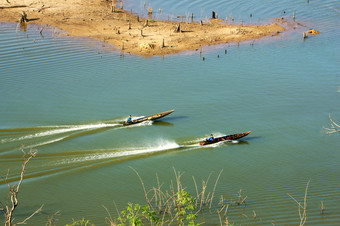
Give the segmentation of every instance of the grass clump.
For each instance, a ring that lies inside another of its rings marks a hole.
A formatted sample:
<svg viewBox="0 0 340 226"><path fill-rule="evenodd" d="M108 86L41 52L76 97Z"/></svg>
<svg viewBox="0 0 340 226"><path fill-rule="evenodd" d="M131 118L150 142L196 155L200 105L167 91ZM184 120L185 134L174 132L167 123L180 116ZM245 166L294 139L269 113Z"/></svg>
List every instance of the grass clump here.
<svg viewBox="0 0 340 226"><path fill-rule="evenodd" d="M195 197L190 194L183 186L181 182L181 173L174 170L175 176L175 182L171 181L169 190L164 190L157 176L157 185L148 190L146 188L142 179L136 170L133 169L137 175L142 185L144 192L146 203L147 204L143 206L139 204L128 203L128 205L125 210L119 211L116 206L118 217L113 218L108 210L104 205L104 207L109 215L105 220L111 225L117 225L121 226L128 225L142 225L146 224L150 225L161 225L165 224L170 225L180 225L182 226L187 225L194 226L202 224L198 218L201 211L206 208L210 209L214 195L214 191L207 194L207 182L204 182L201 191L198 188L196 182L195 183L197 196ZM215 191L217 180L214 189Z"/></svg>

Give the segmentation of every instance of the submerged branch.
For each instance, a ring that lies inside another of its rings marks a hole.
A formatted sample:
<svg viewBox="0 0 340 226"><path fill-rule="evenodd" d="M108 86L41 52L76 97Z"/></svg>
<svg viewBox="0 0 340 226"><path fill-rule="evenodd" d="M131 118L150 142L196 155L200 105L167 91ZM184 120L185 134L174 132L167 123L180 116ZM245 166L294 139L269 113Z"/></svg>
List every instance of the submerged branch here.
<svg viewBox="0 0 340 226"><path fill-rule="evenodd" d="M42 209L44 205L45 204L42 204L39 209L38 209L23 221L15 224L26 224L26 222L36 214L42 211Z"/></svg>
<svg viewBox="0 0 340 226"><path fill-rule="evenodd" d="M305 190L303 205L299 202L293 197L289 194L288 195L298 204L298 208L300 220L300 224L298 225L302 226L304 225L307 219L306 209L307 207L307 193L310 181L310 179L307 183Z"/></svg>
<svg viewBox="0 0 340 226"><path fill-rule="evenodd" d="M331 123L331 128L326 128L324 127L326 134L330 134L338 132L340 132L340 125L339 125L333 121L330 114L329 113L329 118L331 122L330 125Z"/></svg>

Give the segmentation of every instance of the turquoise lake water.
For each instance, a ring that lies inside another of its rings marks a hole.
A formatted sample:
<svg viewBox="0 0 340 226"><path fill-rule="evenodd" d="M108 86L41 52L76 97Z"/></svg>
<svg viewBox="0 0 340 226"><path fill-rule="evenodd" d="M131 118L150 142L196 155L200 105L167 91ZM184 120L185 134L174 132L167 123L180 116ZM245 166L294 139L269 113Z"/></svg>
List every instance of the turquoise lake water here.
<svg viewBox="0 0 340 226"><path fill-rule="evenodd" d="M306 185L309 179L307 217L307 225L340 225L340 133L327 135L324 128L331 128L329 116L340 125L340 35L340 1L238 1L164 1L154 0L145 2L146 7L156 9L155 18L165 19L194 14L196 18L209 18L213 9L222 18L232 15L235 23L265 23L276 17L284 17L290 22L295 11L297 27L274 37L249 42L205 47L201 56L199 51L147 58L122 53L110 45L93 40L63 36L63 32L51 27L45 27L41 36L39 26L29 24L26 31L16 24L0 22L0 175L5 176L10 168L9 181L18 182L21 165L21 145L38 150L38 155L29 162L20 193L20 203L15 212L16 221L21 221L44 203L43 211L31 219L27 225L45 225L49 216L59 210L56 225L62 225L84 217L97 225L105 225L105 219L108 215L103 205L115 216L116 212L113 200L121 210L130 202L145 204L142 184L133 169L137 170L147 188L157 187L157 176L166 190L175 179L174 170L182 172L182 184L192 195L196 194L193 176L199 186L209 178L208 189L212 191L219 173L223 170L216 186L214 206L204 217L206 225L219 225L218 210L219 197L223 195L227 206L240 189L246 198L246 206L230 206L227 215L229 221L239 225L299 225L298 205L288 194L303 202ZM217 136L250 131L250 135L240 141L207 147L193 146L212 133ZM135 118L172 109L176 111L160 121L122 128L119 123L131 113ZM124 7L142 15L146 13L143 1L126 1ZM320 34L303 40L301 33L311 28L318 30ZM2 180L0 184L0 201L6 202L8 189ZM320 214L321 201L326 206L325 214Z"/></svg>

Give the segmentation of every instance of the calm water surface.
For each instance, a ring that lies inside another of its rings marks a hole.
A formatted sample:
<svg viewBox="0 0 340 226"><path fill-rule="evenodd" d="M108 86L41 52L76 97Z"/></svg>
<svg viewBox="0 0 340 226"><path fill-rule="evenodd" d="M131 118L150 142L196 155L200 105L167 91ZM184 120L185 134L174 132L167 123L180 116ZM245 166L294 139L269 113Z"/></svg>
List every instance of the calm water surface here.
<svg viewBox="0 0 340 226"><path fill-rule="evenodd" d="M97 225L105 225L106 212L103 204L115 215L114 200L121 210L129 202L145 203L141 182L131 167L138 171L148 189L157 186L156 174L166 189L175 178L173 170L183 172L182 183L190 193L195 194L194 177L199 186L210 177L208 187L211 191L221 170L214 199L215 207L204 217L207 224L219 224L217 213L219 198L222 194L227 205L241 188L248 206L231 206L228 211L228 221L244 225L297 225L299 221L297 204L287 194L302 202L306 185L309 179L307 219L308 225L340 225L340 143L339 134L326 135L323 128L330 127L328 115L340 124L340 44L338 24L340 17L340 5L338 1L271 1L155 1L146 1L146 6L157 10L153 17L165 19L194 13L197 18L209 18L213 9L222 18L233 16L235 22L260 23L269 21L274 17L284 17L291 21L296 10L297 28L273 38L255 41L254 45L248 43L220 45L204 48L201 57L199 52L191 52L161 57L143 58L121 53L111 46L92 40L63 37L60 31L46 26L42 37L39 26L29 25L25 31L13 23L0 23L0 174L5 175L10 168L9 180L17 182L21 165L21 145L38 150L38 155L29 163L20 193L20 203L14 215L19 222L44 203L43 212L30 220L29 225L45 225L49 216L60 210L57 225L63 225L84 217ZM241 141L207 148L189 146L212 133L216 136L247 131L253 132ZM171 109L176 111L160 122L148 123L128 128L118 125L130 114L137 117ZM140 14L146 14L142 1L127 1L123 6ZM320 31L319 35L302 40L302 32L310 28ZM7 200L7 186L0 182L0 201ZM322 200L326 208L326 214L319 214ZM257 216L253 219L253 210Z"/></svg>

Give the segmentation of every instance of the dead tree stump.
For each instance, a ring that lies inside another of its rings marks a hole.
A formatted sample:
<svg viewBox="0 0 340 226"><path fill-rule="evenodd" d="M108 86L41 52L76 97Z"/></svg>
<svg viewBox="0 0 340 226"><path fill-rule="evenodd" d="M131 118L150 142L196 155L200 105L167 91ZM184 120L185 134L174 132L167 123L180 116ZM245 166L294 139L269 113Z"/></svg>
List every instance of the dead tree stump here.
<svg viewBox="0 0 340 226"><path fill-rule="evenodd" d="M144 27L148 27L148 19L147 19L144 24Z"/></svg>
<svg viewBox="0 0 340 226"><path fill-rule="evenodd" d="M152 8L150 6L148 9L148 15L152 15Z"/></svg>
<svg viewBox="0 0 340 226"><path fill-rule="evenodd" d="M174 32L177 33L181 32L180 24L177 24L176 28L175 28Z"/></svg>
<svg viewBox="0 0 340 226"><path fill-rule="evenodd" d="M212 13L212 19L216 19L216 14L213 10Z"/></svg>
<svg viewBox="0 0 340 226"><path fill-rule="evenodd" d="M24 23L28 22L27 15L23 10L19 21L20 23Z"/></svg>

